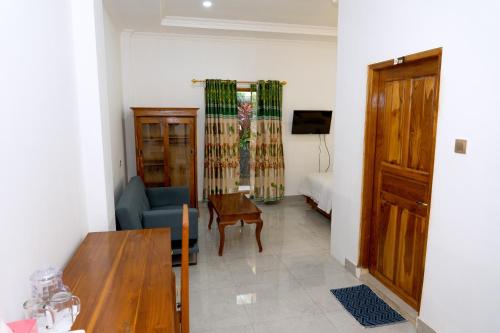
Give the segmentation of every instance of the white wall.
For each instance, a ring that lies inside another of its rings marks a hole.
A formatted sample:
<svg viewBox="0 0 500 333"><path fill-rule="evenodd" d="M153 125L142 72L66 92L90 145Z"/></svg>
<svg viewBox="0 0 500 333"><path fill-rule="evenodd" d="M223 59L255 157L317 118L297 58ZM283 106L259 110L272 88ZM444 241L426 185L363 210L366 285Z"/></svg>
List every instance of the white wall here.
<svg viewBox="0 0 500 333"><path fill-rule="evenodd" d="M319 140L317 136L291 135L292 114L294 109L325 109L330 110L334 108L336 44L332 42L284 41L277 40L200 36L184 36L136 33L125 32L123 36L123 53L125 106L166 106L199 107L198 134L198 175L199 199L202 195L203 179L204 112L204 89L202 85L193 86L190 81L194 78L200 79L211 78L246 80L271 79L289 81L284 90L283 116L286 181L286 195L299 194L299 186L305 175L318 170L318 150ZM130 112L127 112L127 163L130 176L135 174L135 160L133 126ZM327 157L325 153L322 157L322 165L326 168Z"/></svg>
<svg viewBox="0 0 500 333"><path fill-rule="evenodd" d="M0 57L0 94L2 102L2 120L0 124L0 152L2 159L0 166L0 182L2 186L0 193L0 262L2 266L0 277L0 317L11 320L22 318L22 304L30 294L29 276L34 270L51 265L62 266L72 253L87 231L84 191L82 180L81 155L76 92L70 3L64 0L52 1L49 7L46 2L9 0L0 2L0 39L2 46Z"/></svg>
<svg viewBox="0 0 500 333"><path fill-rule="evenodd" d="M111 155L113 179L113 184L115 201L118 199L126 183L125 152L124 122L123 111L122 81L121 68L121 34L107 11L103 11L105 40L106 60L107 88L109 109L109 120L111 147Z"/></svg>
<svg viewBox="0 0 500 333"><path fill-rule="evenodd" d="M49 2L8 0L0 2L0 41L2 45L0 57L0 95L3 105L0 126L0 152L2 159L0 166L0 181L2 188L0 195L0 260L2 267L0 278L0 317L10 321L23 318L22 304L30 295L29 276L36 270L50 266L63 267L88 231L114 229L113 196L113 181L111 175L110 141L105 80L103 24L101 1L55 0Z"/></svg>
<svg viewBox="0 0 500 333"><path fill-rule="evenodd" d="M500 270L498 263L500 259L500 219L497 211L500 188L500 154L497 146L500 127L500 68L500 47L498 42L500 2L494 1L425 1L411 2L391 0L350 0L340 2L339 22L337 108L334 136L335 143L334 198L332 233L332 252L341 262L346 258L357 263L358 255L361 201L363 148L366 94L367 65L376 62L437 47L443 47L443 57L435 168L425 278L420 318L439 333L481 332L500 331L500 317L498 313ZM467 155L458 155L453 152L454 138L466 138L469 142Z"/></svg>
<svg viewBox="0 0 500 333"><path fill-rule="evenodd" d="M72 26L73 30L74 62L76 70L76 82L82 159L83 179L87 216L87 221L90 231L107 231L116 229L114 210L112 162L111 157L110 119L107 86L106 52L104 34L104 25L102 1L98 0L86 1L72 0Z"/></svg>

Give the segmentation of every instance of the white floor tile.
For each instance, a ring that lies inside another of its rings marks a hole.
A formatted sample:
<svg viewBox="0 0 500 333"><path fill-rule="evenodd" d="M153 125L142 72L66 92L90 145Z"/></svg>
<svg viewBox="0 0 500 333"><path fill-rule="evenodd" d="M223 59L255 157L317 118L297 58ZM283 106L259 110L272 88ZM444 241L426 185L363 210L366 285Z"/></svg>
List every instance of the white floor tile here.
<svg viewBox="0 0 500 333"><path fill-rule="evenodd" d="M223 257L218 257L219 235L215 220L212 230L208 230L209 215L205 204L200 206L199 239L200 253L198 257L198 265L190 267L190 314L192 333L227 333L231 332L254 333L304 332L352 333L362 332L381 333L415 333L415 328L409 323L405 323L366 330L354 319L330 293L330 289L346 287L362 283L345 270L343 266L330 255L330 222L305 204L301 197L285 199L282 203L274 205L259 204L264 223L261 237L264 251L259 254L255 236L255 225L235 226L226 228L226 240Z"/></svg>
<svg viewBox="0 0 500 333"><path fill-rule="evenodd" d="M210 261L208 262L200 262L196 265L190 266L190 289L193 290L205 289L222 288L233 287L234 285L232 277L230 272L222 261Z"/></svg>
<svg viewBox="0 0 500 333"><path fill-rule="evenodd" d="M319 315L304 316L273 321L274 322L267 322L255 324L254 329L255 333L285 333L296 332L319 333L340 333L328 320L323 314L317 314Z"/></svg>
<svg viewBox="0 0 500 333"><path fill-rule="evenodd" d="M194 291L190 291L190 325L193 329L217 329L240 325L241 326L249 325L250 321L243 305L237 305L237 298L238 294L234 288L226 288L222 289L209 289Z"/></svg>
<svg viewBox="0 0 500 333"><path fill-rule="evenodd" d="M232 326L234 327L230 327L215 329L198 329L192 330L189 332L194 333L255 333L252 327L253 326Z"/></svg>

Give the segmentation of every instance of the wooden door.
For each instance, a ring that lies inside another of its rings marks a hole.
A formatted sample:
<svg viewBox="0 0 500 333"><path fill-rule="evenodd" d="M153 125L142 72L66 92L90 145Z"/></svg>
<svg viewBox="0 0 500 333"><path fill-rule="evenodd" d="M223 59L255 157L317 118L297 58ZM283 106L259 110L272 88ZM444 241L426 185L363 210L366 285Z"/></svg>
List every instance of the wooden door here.
<svg viewBox="0 0 500 333"><path fill-rule="evenodd" d="M375 105L376 119L373 139L375 144L373 157L372 192L369 251L369 269L371 274L381 281L415 309L419 309L423 282L432 182L439 90L440 50L438 55L417 57L412 61L405 61L401 64L385 66L373 73L371 92L371 100Z"/></svg>
<svg viewBox="0 0 500 333"><path fill-rule="evenodd" d="M187 186L190 190L190 199L191 207L196 207L196 165L195 150L196 130L194 118L182 117L166 117L167 139L167 186Z"/></svg>
<svg viewBox="0 0 500 333"><path fill-rule="evenodd" d="M136 144L138 173L141 177L147 187L162 186L167 186L167 181L165 174L167 165L166 160L165 141L166 141L164 117L138 117L136 120Z"/></svg>

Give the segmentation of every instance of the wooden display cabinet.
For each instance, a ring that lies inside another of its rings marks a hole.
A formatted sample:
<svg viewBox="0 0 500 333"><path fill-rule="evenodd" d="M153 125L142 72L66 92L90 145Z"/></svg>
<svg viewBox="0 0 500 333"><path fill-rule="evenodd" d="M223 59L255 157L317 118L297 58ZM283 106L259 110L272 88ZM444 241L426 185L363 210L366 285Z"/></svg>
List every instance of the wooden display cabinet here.
<svg viewBox="0 0 500 333"><path fill-rule="evenodd" d="M197 192L197 149L196 144L197 114L198 108L168 108L133 107L135 127L136 156L137 172L147 187L172 186L188 186L190 193L190 207L198 207Z"/></svg>

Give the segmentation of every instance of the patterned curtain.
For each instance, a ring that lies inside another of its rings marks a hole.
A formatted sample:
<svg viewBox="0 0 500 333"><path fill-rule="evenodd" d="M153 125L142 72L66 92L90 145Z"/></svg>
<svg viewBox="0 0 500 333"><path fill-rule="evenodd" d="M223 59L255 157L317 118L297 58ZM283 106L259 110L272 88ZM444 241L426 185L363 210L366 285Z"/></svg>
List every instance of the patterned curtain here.
<svg viewBox="0 0 500 333"><path fill-rule="evenodd" d="M278 81L259 81L257 87L257 118L256 123L254 181L253 195L255 199L267 202L277 201L283 199L285 190L284 183L284 163L282 137L282 84Z"/></svg>
<svg viewBox="0 0 500 333"><path fill-rule="evenodd" d="M238 124L237 91L236 81L208 80L206 82L205 96L206 100L205 139L204 178L204 185L203 196L206 201L209 195L214 194L218 194L233 193L238 191L240 170L239 159L239 141Z"/></svg>
<svg viewBox="0 0 500 333"><path fill-rule="evenodd" d="M257 105L257 84L251 84L250 89L252 93L252 108L250 124L250 134L249 147L250 159L249 163L250 171L250 189L251 197L255 199L255 177L256 145L257 139L256 141L257 135L257 111L256 113Z"/></svg>

